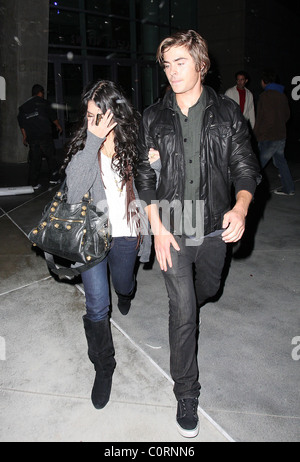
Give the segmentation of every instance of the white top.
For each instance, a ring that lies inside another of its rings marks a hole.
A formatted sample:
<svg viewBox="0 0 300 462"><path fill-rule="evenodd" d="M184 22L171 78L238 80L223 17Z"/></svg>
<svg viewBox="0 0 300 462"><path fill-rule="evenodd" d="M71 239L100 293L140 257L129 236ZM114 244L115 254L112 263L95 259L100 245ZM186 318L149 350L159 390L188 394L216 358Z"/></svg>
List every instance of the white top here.
<svg viewBox="0 0 300 462"><path fill-rule="evenodd" d="M109 218L112 226L112 237L132 236L136 236L136 232L133 228L132 232L127 222L126 201L126 189L125 185L122 192L121 189L121 184L122 182L118 173L113 171L111 164L112 164L112 159L101 153L101 163L103 178L103 182L106 189L105 189L107 201Z"/></svg>

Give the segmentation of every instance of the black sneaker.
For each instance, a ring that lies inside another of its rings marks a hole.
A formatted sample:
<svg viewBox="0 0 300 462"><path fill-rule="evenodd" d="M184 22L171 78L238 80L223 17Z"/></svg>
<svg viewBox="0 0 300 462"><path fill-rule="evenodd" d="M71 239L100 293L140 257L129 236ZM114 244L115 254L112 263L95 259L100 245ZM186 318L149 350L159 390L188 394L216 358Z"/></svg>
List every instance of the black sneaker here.
<svg viewBox="0 0 300 462"><path fill-rule="evenodd" d="M49 182L51 184L60 184L61 182L60 176L58 171L55 171L51 176Z"/></svg>
<svg viewBox="0 0 300 462"><path fill-rule="evenodd" d="M177 418L176 416L178 430L181 435L187 438L193 438L197 436L199 432L199 420L197 412L198 404L198 398L185 398L187 399L182 399L178 401L177 414Z"/></svg>
<svg viewBox="0 0 300 462"><path fill-rule="evenodd" d="M61 180L59 179L53 179L53 178L49 180L49 183L53 185L56 185L61 183Z"/></svg>

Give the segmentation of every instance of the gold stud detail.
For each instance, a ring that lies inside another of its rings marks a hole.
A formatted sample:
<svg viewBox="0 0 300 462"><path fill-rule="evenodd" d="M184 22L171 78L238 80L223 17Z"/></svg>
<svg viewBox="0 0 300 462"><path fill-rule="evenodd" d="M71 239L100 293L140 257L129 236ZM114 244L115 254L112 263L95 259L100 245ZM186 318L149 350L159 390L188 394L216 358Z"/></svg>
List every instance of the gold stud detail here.
<svg viewBox="0 0 300 462"><path fill-rule="evenodd" d="M82 216L85 216L86 214L85 210L84 212L83 210L81 213Z"/></svg>
<svg viewBox="0 0 300 462"><path fill-rule="evenodd" d="M53 226L58 229L59 228L59 224L57 223Z"/></svg>
<svg viewBox="0 0 300 462"><path fill-rule="evenodd" d="M86 258L88 262L89 261L91 260L91 256L87 256Z"/></svg>
<svg viewBox="0 0 300 462"><path fill-rule="evenodd" d="M85 210L83 211L87 210L87 207L86 206L82 206L82 210Z"/></svg>
<svg viewBox="0 0 300 462"><path fill-rule="evenodd" d="M57 207L58 203L59 202L55 202L54 201L53 206Z"/></svg>
<svg viewBox="0 0 300 462"><path fill-rule="evenodd" d="M38 230L36 228L33 232L33 234L37 234L38 232Z"/></svg>
<svg viewBox="0 0 300 462"><path fill-rule="evenodd" d="M63 194L59 191L58 193L57 193L58 198L59 197Z"/></svg>
<svg viewBox="0 0 300 462"><path fill-rule="evenodd" d="M51 212L55 212L55 207L52 207L51 210Z"/></svg>
<svg viewBox="0 0 300 462"><path fill-rule="evenodd" d="M71 225L67 225L66 227L68 231L69 230L71 229Z"/></svg>

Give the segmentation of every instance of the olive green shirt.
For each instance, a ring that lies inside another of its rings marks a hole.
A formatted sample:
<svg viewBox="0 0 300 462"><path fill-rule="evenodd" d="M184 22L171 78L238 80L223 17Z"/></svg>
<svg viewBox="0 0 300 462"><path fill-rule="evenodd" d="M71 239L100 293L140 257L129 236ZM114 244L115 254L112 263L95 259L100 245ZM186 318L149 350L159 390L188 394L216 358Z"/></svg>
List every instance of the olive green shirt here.
<svg viewBox="0 0 300 462"><path fill-rule="evenodd" d="M174 95L173 108L179 116L181 127L184 150L185 170L185 181L184 200L189 202L190 206L188 207L185 201L183 229L184 234L191 235L189 231L196 226L196 205L199 201L200 183L200 139L203 121L204 111L207 104L207 97L205 87L203 87L202 93L196 104L188 109L188 117L181 112L176 100L176 95Z"/></svg>

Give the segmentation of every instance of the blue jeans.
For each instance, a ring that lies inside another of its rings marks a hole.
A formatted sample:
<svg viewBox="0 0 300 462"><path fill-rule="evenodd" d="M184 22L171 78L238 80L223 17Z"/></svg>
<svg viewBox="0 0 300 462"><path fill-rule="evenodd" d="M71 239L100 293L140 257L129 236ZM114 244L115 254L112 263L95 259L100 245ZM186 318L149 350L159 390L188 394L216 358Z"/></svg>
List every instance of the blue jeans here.
<svg viewBox="0 0 300 462"><path fill-rule="evenodd" d="M113 239L111 248L106 258L100 263L81 274L85 292L87 318L95 323L107 317L110 307L110 303L108 266L115 291L123 295L128 295L135 289L135 278L134 271L138 250L136 237L117 237Z"/></svg>
<svg viewBox="0 0 300 462"><path fill-rule="evenodd" d="M284 153L285 145L286 141L284 138L283 140L269 141L262 141L258 143L259 148L260 152L260 157L261 167L264 168L267 164L272 157L274 162L274 163L278 169L281 177L282 187L283 191L288 194L295 191L295 187Z"/></svg>
<svg viewBox="0 0 300 462"><path fill-rule="evenodd" d="M221 278L225 260L227 247L221 236L211 237L206 237L200 246L185 246L185 237L175 236L181 251L176 251L171 245L172 268L168 268L167 272L163 272L169 299L169 331L170 353L170 372L175 384L174 391L177 400L184 398L198 398L200 391L200 384L198 380L197 346L198 316L197 310L210 298L216 295L220 287Z"/></svg>

